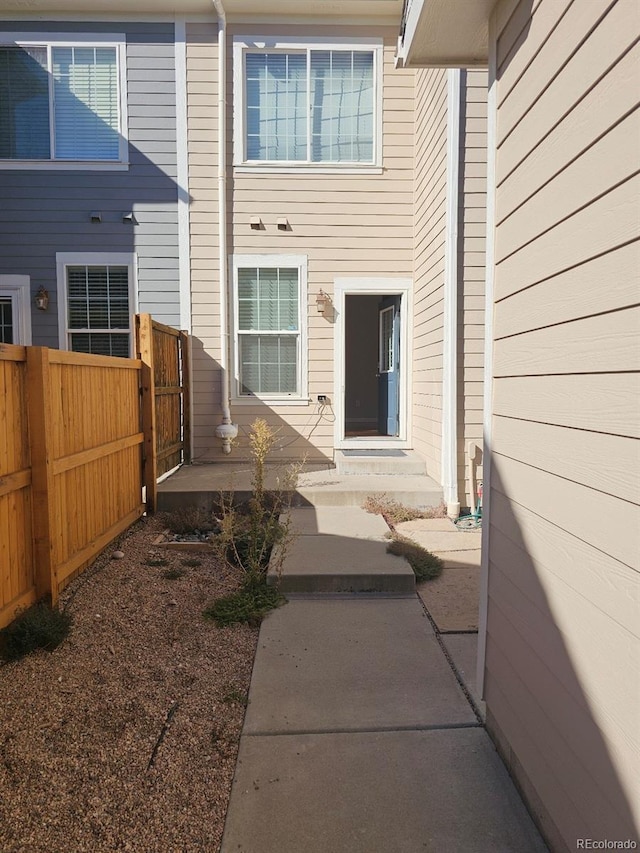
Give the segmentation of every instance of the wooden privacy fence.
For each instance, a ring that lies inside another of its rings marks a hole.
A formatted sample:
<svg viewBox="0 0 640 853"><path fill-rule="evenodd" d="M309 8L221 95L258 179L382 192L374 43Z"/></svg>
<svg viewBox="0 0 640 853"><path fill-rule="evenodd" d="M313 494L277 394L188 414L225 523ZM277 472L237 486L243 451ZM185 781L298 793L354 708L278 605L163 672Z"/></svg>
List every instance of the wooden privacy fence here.
<svg viewBox="0 0 640 853"><path fill-rule="evenodd" d="M113 539L144 513L143 488L146 480L150 509L155 506L155 480L151 485L146 478L149 472L164 472L187 458L188 438L188 395L182 377L188 372L186 335L158 326L161 337L156 345L156 328L145 352L146 361L80 354L37 347L0 345L0 628L9 623L18 610L49 594L54 604L63 588ZM138 324L141 329L153 327L149 320ZM157 375L160 383L156 388L153 375ZM180 341L170 347L166 340Z"/></svg>

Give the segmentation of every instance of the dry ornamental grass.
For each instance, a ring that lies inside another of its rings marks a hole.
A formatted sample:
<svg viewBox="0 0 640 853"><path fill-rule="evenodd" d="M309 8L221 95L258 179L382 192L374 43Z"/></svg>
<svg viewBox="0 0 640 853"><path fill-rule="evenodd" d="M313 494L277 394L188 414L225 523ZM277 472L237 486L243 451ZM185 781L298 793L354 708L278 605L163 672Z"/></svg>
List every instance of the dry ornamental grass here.
<svg viewBox="0 0 640 853"><path fill-rule="evenodd" d="M206 605L238 588L243 574L224 565L212 554L198 555L198 561L183 553L162 553L169 565L151 566L159 522L141 522L65 591L62 604L73 620L70 636L53 652L40 651L0 668L0 852L5 853L108 853L115 850L136 853L214 853L219 849L257 639L258 630L245 624L219 628L201 616ZM122 560L108 559L117 546L126 554Z"/></svg>

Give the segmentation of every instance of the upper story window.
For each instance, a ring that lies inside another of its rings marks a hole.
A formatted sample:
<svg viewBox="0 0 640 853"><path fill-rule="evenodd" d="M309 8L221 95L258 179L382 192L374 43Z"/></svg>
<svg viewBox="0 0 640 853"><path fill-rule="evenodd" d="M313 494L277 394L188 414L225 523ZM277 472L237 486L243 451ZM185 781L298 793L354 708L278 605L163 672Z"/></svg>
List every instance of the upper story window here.
<svg viewBox="0 0 640 853"><path fill-rule="evenodd" d="M235 165L260 166L267 164L289 167L301 166L378 166L380 152L380 92L381 46L370 42L361 44L335 42L302 44L282 39L265 42L236 37L234 45L235 85Z"/></svg>
<svg viewBox="0 0 640 853"><path fill-rule="evenodd" d="M86 169L91 163L114 164L126 162L125 111L122 106L123 76L121 65L122 43L109 38L74 37L74 41L44 41L38 37L12 38L0 33L0 168L32 168L45 165L79 163Z"/></svg>

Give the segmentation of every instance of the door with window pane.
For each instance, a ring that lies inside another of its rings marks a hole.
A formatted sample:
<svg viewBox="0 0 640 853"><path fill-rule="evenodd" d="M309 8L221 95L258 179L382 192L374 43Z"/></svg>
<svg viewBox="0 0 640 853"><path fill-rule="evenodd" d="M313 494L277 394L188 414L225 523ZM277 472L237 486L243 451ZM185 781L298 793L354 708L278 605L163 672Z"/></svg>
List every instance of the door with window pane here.
<svg viewBox="0 0 640 853"><path fill-rule="evenodd" d="M129 357L131 348L129 267L125 265L69 265L66 269L68 346L72 351L114 356Z"/></svg>

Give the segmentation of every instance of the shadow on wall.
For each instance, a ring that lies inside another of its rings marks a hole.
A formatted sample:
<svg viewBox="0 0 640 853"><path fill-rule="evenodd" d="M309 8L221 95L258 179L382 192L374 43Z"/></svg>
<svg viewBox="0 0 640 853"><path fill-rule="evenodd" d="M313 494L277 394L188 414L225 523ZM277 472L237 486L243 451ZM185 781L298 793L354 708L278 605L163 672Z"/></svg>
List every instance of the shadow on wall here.
<svg viewBox="0 0 640 853"><path fill-rule="evenodd" d="M32 296L41 286L48 290L51 299L48 312L32 310L33 340L35 345L58 346L58 325L56 253L138 253L138 307L164 322L178 325L179 309L177 198L188 199L187 190L177 185L175 117L158 119L131 114L141 108L129 105L129 140L125 140L114 126L76 96L64 74L55 82L56 108L49 122L48 91L54 80L39 61L22 48L12 48L12 81L18 75L22 85L13 87L10 101L4 97L7 126L2 136L0 156L10 160L45 161L43 169L3 169L0 185L0 273L30 275ZM127 169L78 168L91 155L101 162L116 162L123 153L129 164ZM48 168L51 125L57 153L74 165L72 169L56 164ZM129 306L132 315L136 306Z"/></svg>
<svg viewBox="0 0 640 853"><path fill-rule="evenodd" d="M193 415L195 451L192 462L243 462L249 459L249 433L253 422L257 418L263 418L277 434L270 462L289 462L305 459L310 463L333 463L332 453L323 453L315 441L332 448L335 416L330 398L325 407L313 400L308 406L291 407L286 420L265 402L256 398L231 407L232 420L240 428L230 455L223 454L221 440L215 437L215 428L222 421L221 398L222 372L221 364L205 351L202 341L192 336L192 363L194 367L194 380L192 386L194 409Z"/></svg>
<svg viewBox="0 0 640 853"><path fill-rule="evenodd" d="M621 623L629 620L631 603L599 566L578 560L581 542L566 546L571 520L556 517L548 521L509 499L509 488L502 480L499 459L493 455L489 550L490 561L485 691L487 728L528 801L553 850L575 850L578 838L640 841L632 809L632 778L637 771L628 747L638 720L639 673L627 670L622 659L625 637ZM619 658L613 650L618 636ZM608 603L611 616L603 612Z"/></svg>

